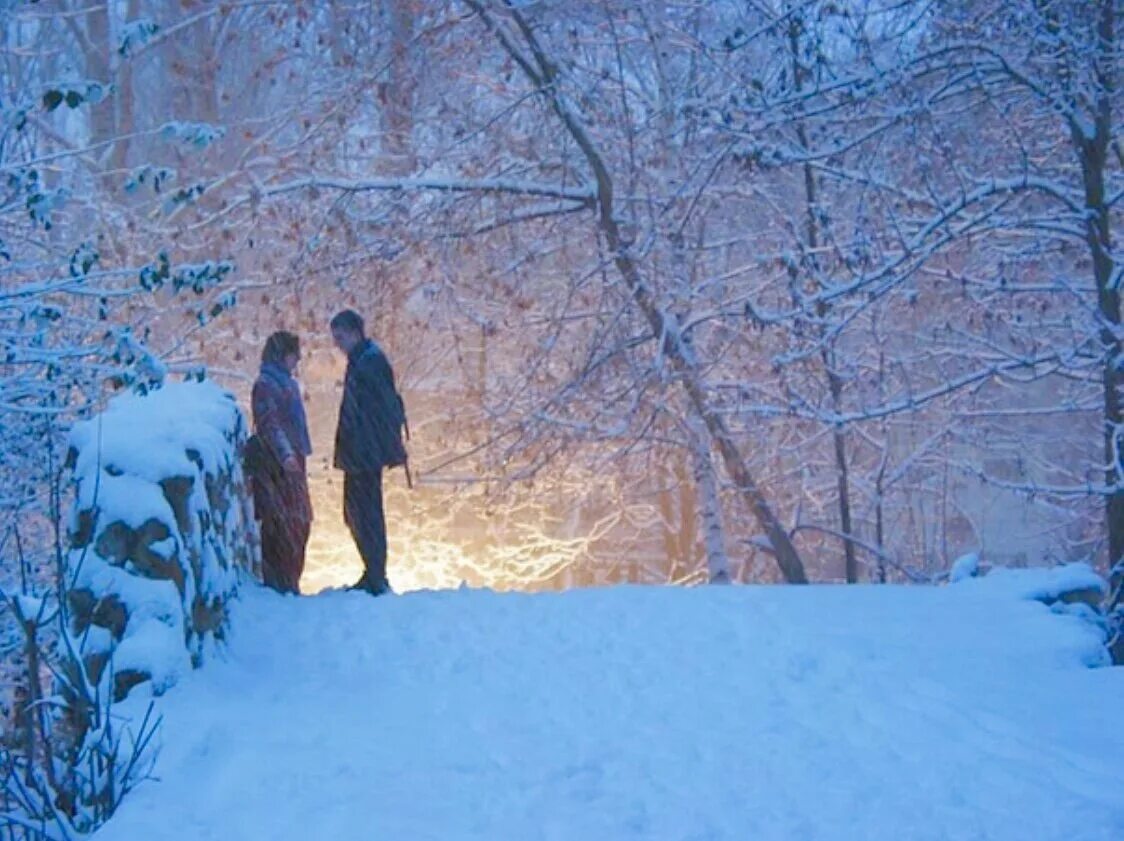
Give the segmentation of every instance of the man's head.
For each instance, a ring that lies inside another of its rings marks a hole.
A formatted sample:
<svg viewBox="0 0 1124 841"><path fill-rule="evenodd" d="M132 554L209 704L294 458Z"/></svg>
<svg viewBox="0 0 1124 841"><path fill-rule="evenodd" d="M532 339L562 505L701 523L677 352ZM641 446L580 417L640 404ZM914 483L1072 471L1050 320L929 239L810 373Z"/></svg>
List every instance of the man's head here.
<svg viewBox="0 0 1124 841"><path fill-rule="evenodd" d="M333 339L336 345L343 353L348 354L365 339L364 324L362 317L353 310L348 309L339 313L332 318L330 324Z"/></svg>

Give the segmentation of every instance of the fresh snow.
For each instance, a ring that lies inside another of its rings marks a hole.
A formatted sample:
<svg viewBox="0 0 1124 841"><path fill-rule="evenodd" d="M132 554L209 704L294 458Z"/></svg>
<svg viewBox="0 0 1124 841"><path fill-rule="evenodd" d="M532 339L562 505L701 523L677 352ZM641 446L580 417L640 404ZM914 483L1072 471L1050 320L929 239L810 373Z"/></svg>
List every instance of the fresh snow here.
<svg viewBox="0 0 1124 841"><path fill-rule="evenodd" d="M197 454L206 472L217 472L229 455L241 416L233 397L213 382L169 382L145 395L124 393L113 398L103 412L91 419L75 424L69 442L78 454L74 472L78 477L92 476L104 469L157 482L167 477L193 475L198 469L188 454L188 449ZM140 517L150 516L145 510Z"/></svg>
<svg viewBox="0 0 1124 841"><path fill-rule="evenodd" d="M973 580L968 586L991 590L1002 590L1018 598L1050 601L1060 598L1062 594L1088 591L1101 598L1107 591L1106 583L1091 567L1083 563L1072 563L1049 568L1000 568L992 570L989 575ZM966 580L959 583L967 584Z"/></svg>
<svg viewBox="0 0 1124 841"><path fill-rule="evenodd" d="M1104 660L1098 628L1023 598L1000 578L940 587L865 586L658 588L622 587L551 594L498 594L487 591L424 591L380 598L336 591L297 599L245 586L225 654L189 676L156 703L165 720L156 776L131 794L97 841L376 839L877 839L1088 841L1124 838L1124 732L1116 725L1124 693L1124 669L1086 667ZM135 691L121 711L139 717L148 700Z"/></svg>
<svg viewBox="0 0 1124 841"><path fill-rule="evenodd" d="M952 565L949 572L949 582L956 583L977 576L979 572L979 567L980 559L978 553L969 553L957 558Z"/></svg>

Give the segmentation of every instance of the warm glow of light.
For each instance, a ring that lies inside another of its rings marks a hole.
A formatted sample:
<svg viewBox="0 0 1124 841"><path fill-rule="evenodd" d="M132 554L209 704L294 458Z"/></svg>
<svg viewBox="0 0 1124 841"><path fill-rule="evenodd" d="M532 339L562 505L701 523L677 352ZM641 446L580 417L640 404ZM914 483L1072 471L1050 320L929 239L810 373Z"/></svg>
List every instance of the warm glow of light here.
<svg viewBox="0 0 1124 841"><path fill-rule="evenodd" d="M477 527L455 532L441 526L440 500L431 499L425 487L405 490L400 473L391 473L384 484L388 531L388 578L395 591L456 588L464 584L475 587L533 590L567 585L566 571L618 522L619 514L605 518L580 537L563 538L547 534L542 523L507 524L490 537ZM338 477L324 466L314 466L310 473L310 488L316 513L300 588L307 594L352 585L362 574L362 564L354 543L342 517L342 490Z"/></svg>
<svg viewBox="0 0 1124 841"><path fill-rule="evenodd" d="M394 590L399 593L416 590L456 588L464 584L502 589L538 589L553 575L565 568L586 545L584 540L554 540L544 537L532 551L529 547L521 565L510 548L499 547L493 552L473 551L452 542L409 533L396 537L393 523L388 525L389 537L388 577ZM328 589L348 587L362 574L362 564L349 531L343 524L319 522L314 525L301 586L302 593L311 594Z"/></svg>
<svg viewBox="0 0 1124 841"><path fill-rule="evenodd" d="M425 491L405 493L401 487L401 475L396 473L388 476L384 484L388 537L388 577L395 592L455 588L463 584L504 588L525 586L534 582L524 582L505 568L503 552L489 553L480 545L472 549L434 535L435 528L425 505L419 503ZM348 587L360 577L363 566L352 537L342 518L342 492L339 479L330 472L314 467L310 474L310 486L315 514L300 591L310 594L328 589Z"/></svg>
<svg viewBox="0 0 1124 841"><path fill-rule="evenodd" d="M533 590L570 586L574 581L572 569L587 560L596 543L624 522L634 533L655 529L657 513L649 506L618 506L598 512L584 503L587 485L581 482L572 493L557 491L540 499L526 495L514 500L487 495L481 486L466 485L456 490L439 479L431 482L423 476L425 461L423 442L435 447L441 440L420 423L410 451L416 462L414 488L408 489L401 469L388 470L383 481L388 537L388 578L395 591L454 588L462 586ZM313 448L308 468L314 519L300 591L308 594L352 585L363 573L361 559L342 517L342 475L331 466L343 358L334 353L303 371ZM417 392L411 395L415 419L423 419L434 411ZM448 456L441 450L438 461Z"/></svg>
<svg viewBox="0 0 1124 841"><path fill-rule="evenodd" d="M310 594L333 588L344 588L354 583L362 575L363 565L352 537L342 518L342 502L340 484L327 473L313 471L310 477L310 488L316 513L307 553L305 570L301 580L301 592ZM473 564L455 544L436 540L428 540L415 534L418 524L398 516L398 507L388 500L388 577L395 592L456 587L462 582L455 572Z"/></svg>
<svg viewBox="0 0 1124 841"><path fill-rule="evenodd" d="M429 540L412 536L401 539L395 538L393 521L388 527L390 543L388 562L388 576L395 591L400 593L414 590L455 588L464 581L456 572L478 565L455 544L438 540ZM350 533L342 521L337 522L333 519L330 523L324 520L315 523L301 583L302 593L311 594L328 589L348 587L360 577L363 567Z"/></svg>

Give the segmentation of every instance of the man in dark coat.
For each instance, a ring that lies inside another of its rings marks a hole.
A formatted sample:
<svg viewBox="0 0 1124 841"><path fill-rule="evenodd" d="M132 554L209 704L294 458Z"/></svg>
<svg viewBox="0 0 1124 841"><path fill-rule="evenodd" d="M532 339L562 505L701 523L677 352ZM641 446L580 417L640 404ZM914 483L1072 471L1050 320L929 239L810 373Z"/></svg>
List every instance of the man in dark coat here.
<svg viewBox="0 0 1124 841"><path fill-rule="evenodd" d="M263 578L267 585L283 593L298 594L312 518L312 512L306 473L306 460L311 451L306 417L298 383L293 376L300 359L299 338L290 332L280 331L269 336L263 349L261 370L252 388L252 414L256 433L268 450L273 469L261 469L251 476L256 516L260 522Z"/></svg>
<svg viewBox="0 0 1124 841"><path fill-rule="evenodd" d="M334 466L344 472L344 516L364 562L365 572L353 587L378 595L389 590L386 574L387 542L382 490L383 468L406 464L407 457L402 438L402 430L406 422L403 402L395 387L393 371L387 357L375 342L365 336L363 319L351 309L335 315L330 324L336 347L346 354L348 360L335 445Z"/></svg>

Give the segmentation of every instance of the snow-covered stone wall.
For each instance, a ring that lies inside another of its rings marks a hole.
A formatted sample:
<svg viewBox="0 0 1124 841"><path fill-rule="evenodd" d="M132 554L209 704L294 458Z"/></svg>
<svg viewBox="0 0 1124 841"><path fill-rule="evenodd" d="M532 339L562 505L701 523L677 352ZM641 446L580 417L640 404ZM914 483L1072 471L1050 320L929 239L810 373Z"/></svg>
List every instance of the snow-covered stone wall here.
<svg viewBox="0 0 1124 841"><path fill-rule="evenodd" d="M119 700L134 686L149 680L155 693L163 692L187 668L201 664L208 646L224 635L228 602L236 592L242 571L256 575L260 561L259 543L238 455L247 434L245 418L232 395L211 382L170 383L145 395L124 395L114 398L103 413L76 425L71 433L69 457L76 489L67 565L71 625L92 683L106 685Z"/></svg>

